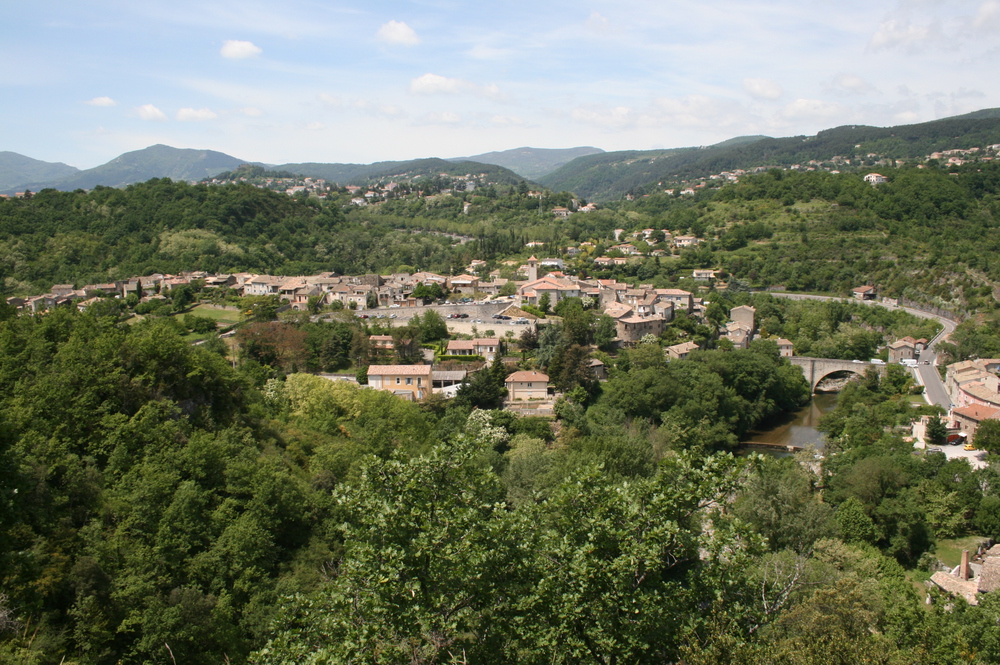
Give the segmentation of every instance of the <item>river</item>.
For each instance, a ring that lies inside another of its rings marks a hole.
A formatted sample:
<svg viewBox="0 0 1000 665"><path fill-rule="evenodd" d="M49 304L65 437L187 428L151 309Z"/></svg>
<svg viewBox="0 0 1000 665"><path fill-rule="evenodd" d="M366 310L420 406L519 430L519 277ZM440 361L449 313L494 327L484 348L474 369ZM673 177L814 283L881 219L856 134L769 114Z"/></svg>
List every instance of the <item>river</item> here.
<svg viewBox="0 0 1000 665"><path fill-rule="evenodd" d="M838 393L819 393L814 395L808 404L800 410L789 414L775 426L768 430L751 432L748 442L806 447L811 445L821 451L824 447L824 434L815 429L821 416L833 410L836 406Z"/></svg>

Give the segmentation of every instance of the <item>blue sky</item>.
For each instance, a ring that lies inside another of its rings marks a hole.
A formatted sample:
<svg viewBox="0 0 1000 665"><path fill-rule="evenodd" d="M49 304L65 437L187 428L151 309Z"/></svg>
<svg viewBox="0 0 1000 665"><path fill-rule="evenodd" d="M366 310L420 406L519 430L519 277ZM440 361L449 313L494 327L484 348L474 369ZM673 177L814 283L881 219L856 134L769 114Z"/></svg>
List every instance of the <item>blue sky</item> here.
<svg viewBox="0 0 1000 665"><path fill-rule="evenodd" d="M219 150L243 159L268 162L361 162L469 155L524 146L556 148L590 145L610 150L706 145L740 135L792 136L846 124L894 125L917 122L1000 106L1000 0L907 0L902 2L713 0L515 1L502 3L352 1L259 2L255 0L59 0L8 4L0 31L0 149L88 168L154 143Z"/></svg>

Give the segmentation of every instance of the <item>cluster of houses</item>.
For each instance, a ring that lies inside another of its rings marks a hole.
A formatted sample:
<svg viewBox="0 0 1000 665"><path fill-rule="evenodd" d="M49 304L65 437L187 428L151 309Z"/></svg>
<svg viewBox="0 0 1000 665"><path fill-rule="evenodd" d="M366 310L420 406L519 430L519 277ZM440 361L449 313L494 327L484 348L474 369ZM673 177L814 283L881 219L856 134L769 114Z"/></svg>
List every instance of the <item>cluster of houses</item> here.
<svg viewBox="0 0 1000 665"><path fill-rule="evenodd" d="M274 177L255 178L242 176L232 179L226 179L212 178L201 181L205 184L222 185L233 183L249 183L263 189L285 193L291 196L302 193L324 199L336 188L324 179L308 177L294 177L290 178Z"/></svg>
<svg viewBox="0 0 1000 665"><path fill-rule="evenodd" d="M1000 359L975 359L951 364L946 369L945 386L953 405L950 414L951 425L970 440L974 439L977 427L985 419L1000 419Z"/></svg>
<svg viewBox="0 0 1000 665"><path fill-rule="evenodd" d="M931 578L930 582L949 594L963 598L971 605L977 605L983 594L995 592L1000 588L1000 545L994 545L988 549L981 547L976 556L971 558L969 550L963 550L960 564L953 569L935 572Z"/></svg>
<svg viewBox="0 0 1000 665"><path fill-rule="evenodd" d="M213 274L197 271L174 275L157 274L100 284L90 284L78 289L69 284L54 285L49 293L23 298L8 298L9 305L34 313L71 302L81 309L107 297L127 298L134 294L140 302L166 298L164 293L194 282L205 289L229 289L242 296L276 296L293 309L304 310L313 305L328 305L338 302L348 309L391 308L422 308L423 301L412 296L417 286L438 284L444 291L479 298L495 298L515 307L517 303L541 306L545 300L553 307L568 297L588 299L615 321L617 339L624 346L635 345L648 335L659 336L678 311L702 316L706 304L691 292L679 289L658 289L650 285L631 286L612 279L586 280L557 271L539 277L541 262L533 256L519 268L526 278L506 288L516 294L508 298L498 294L510 281L493 274L483 279L474 273L485 265L479 260L468 266L469 272L454 277L427 272L375 275L343 276L328 272L309 276L288 277L245 273ZM447 372L436 377L431 366L416 366L407 374L404 366L378 365L370 370L369 384L418 399L435 388L446 389L457 385L461 377L449 377ZM489 362L501 351L501 339L493 337L450 341L445 352L450 356L478 356ZM754 312L752 307L736 307L724 334L736 348L746 348L754 336ZM536 372L528 378L508 386L513 399L533 399L547 392L547 378ZM665 353L672 359L684 358L698 346L690 341L670 347ZM392 349L392 337L375 335L369 340L374 349ZM791 342L779 340L784 354L791 355Z"/></svg>
<svg viewBox="0 0 1000 665"><path fill-rule="evenodd" d="M454 394L466 374L466 371L442 371L429 364L417 365L369 365L367 374L368 386L373 389L388 391L401 398L412 401L420 400L432 393ZM507 399L511 402L549 401L549 377L540 371L515 371L506 377L505 383L508 393Z"/></svg>

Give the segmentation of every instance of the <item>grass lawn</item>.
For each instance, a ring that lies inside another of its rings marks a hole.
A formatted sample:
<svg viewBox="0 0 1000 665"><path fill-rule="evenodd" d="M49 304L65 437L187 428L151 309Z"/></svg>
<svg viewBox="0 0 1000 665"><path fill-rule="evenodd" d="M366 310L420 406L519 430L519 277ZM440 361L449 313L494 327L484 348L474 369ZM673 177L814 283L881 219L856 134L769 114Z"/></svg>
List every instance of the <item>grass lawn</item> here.
<svg viewBox="0 0 1000 665"><path fill-rule="evenodd" d="M917 593L919 598L924 598L927 593L928 589L926 582L930 579L932 573L918 569L914 569L905 571L905 578L913 587ZM921 603L921 607L927 607Z"/></svg>
<svg viewBox="0 0 1000 665"><path fill-rule="evenodd" d="M190 310L191 314L216 320L220 325L225 326L236 324L241 320L240 312L236 311L222 309L211 305L206 305L202 304L197 306Z"/></svg>
<svg viewBox="0 0 1000 665"><path fill-rule="evenodd" d="M961 561L961 553L963 549L968 549L970 553L974 554L978 545L987 539L986 538L977 536L968 536L963 538L940 540L937 541L935 554L944 564L952 568L959 565Z"/></svg>

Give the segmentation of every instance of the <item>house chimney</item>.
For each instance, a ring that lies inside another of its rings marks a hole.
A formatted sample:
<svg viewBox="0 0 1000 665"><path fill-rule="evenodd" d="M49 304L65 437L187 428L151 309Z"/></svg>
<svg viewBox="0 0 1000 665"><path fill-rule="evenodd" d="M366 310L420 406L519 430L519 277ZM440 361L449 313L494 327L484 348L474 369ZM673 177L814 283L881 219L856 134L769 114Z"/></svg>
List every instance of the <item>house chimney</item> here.
<svg viewBox="0 0 1000 665"><path fill-rule="evenodd" d="M960 567L959 576L961 580L969 580L970 576L969 551L964 549L962 552L961 563Z"/></svg>

